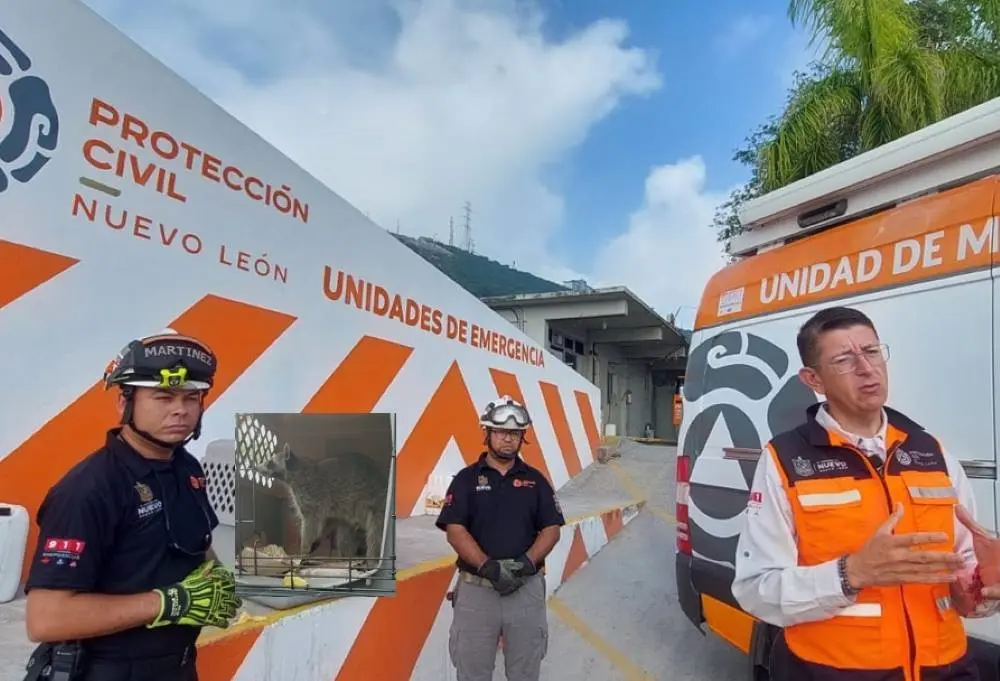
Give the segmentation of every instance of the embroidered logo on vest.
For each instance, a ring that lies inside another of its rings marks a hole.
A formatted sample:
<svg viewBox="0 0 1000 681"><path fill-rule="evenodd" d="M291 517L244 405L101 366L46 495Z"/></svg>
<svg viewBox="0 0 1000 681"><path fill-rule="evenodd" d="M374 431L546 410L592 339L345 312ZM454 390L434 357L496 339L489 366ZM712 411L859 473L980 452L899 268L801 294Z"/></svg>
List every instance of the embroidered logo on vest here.
<svg viewBox="0 0 1000 681"><path fill-rule="evenodd" d="M816 471L811 461L803 457L799 456L792 459L792 463L795 471L798 475L804 477L814 475Z"/></svg>

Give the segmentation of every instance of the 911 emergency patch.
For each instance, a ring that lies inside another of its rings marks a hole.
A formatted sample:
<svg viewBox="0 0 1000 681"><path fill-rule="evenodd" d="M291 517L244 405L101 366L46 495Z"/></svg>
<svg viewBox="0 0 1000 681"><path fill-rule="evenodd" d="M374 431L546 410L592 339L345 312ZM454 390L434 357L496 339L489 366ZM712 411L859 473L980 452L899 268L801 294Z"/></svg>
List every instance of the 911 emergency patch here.
<svg viewBox="0 0 1000 681"><path fill-rule="evenodd" d="M54 563L58 565L67 565L71 567L75 567L86 547L86 542L80 539L49 537L44 540L41 562L45 564Z"/></svg>

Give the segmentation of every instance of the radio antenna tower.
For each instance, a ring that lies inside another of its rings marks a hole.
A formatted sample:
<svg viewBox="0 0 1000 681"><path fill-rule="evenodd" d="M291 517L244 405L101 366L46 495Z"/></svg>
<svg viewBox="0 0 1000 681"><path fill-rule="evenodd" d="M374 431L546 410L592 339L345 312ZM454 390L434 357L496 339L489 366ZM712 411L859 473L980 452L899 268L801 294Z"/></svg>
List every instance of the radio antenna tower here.
<svg viewBox="0 0 1000 681"><path fill-rule="evenodd" d="M454 221L453 217L449 217L449 246L454 246Z"/></svg>
<svg viewBox="0 0 1000 681"><path fill-rule="evenodd" d="M465 242L465 249L470 253L474 252L474 243L472 238L471 215L472 210L470 201L466 201L464 205L464 220Z"/></svg>

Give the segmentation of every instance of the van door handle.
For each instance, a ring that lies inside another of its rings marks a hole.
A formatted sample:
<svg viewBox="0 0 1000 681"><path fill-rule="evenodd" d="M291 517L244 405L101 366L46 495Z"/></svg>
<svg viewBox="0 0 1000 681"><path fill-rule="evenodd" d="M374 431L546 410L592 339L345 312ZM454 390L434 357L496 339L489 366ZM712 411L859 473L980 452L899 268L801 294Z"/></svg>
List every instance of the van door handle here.
<svg viewBox="0 0 1000 681"><path fill-rule="evenodd" d="M762 450L758 448L732 447L723 447L723 459L742 461L758 462Z"/></svg>
<svg viewBox="0 0 1000 681"><path fill-rule="evenodd" d="M997 479L997 467L995 461L985 460L961 460L960 463L969 478L984 479Z"/></svg>

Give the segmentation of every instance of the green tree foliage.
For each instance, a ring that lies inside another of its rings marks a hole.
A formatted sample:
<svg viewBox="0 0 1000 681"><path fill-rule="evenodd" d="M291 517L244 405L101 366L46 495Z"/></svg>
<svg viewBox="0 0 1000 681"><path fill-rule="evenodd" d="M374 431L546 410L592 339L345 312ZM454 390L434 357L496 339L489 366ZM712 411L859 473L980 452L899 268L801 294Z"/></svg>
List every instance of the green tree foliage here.
<svg viewBox="0 0 1000 681"><path fill-rule="evenodd" d="M789 0L789 16L794 25L802 25L823 49L821 58L804 74L798 74L782 113L755 130L733 157L751 169L750 180L717 209L714 224L719 240L726 242L743 230L737 215L743 203L1000 95L1000 0Z"/></svg>

